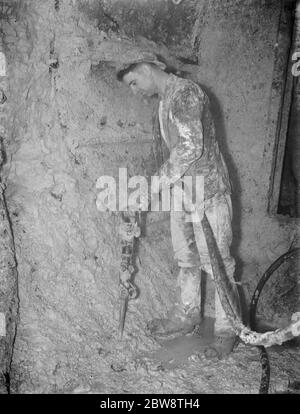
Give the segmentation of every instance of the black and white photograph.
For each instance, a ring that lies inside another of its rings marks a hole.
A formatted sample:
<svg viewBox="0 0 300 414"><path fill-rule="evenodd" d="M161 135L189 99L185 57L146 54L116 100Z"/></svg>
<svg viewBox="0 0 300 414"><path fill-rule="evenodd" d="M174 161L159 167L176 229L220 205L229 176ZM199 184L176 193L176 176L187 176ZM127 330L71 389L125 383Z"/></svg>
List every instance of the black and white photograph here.
<svg viewBox="0 0 300 414"><path fill-rule="evenodd" d="M300 394L300 0L0 0L0 407L6 395L33 395L30 404L40 395L47 399L50 394L88 410L88 400L97 409L120 409L133 412L139 409L211 409L221 395L250 395L249 404L259 394ZM234 400L218 400L225 407L232 407ZM24 409L30 400L18 400Z"/></svg>

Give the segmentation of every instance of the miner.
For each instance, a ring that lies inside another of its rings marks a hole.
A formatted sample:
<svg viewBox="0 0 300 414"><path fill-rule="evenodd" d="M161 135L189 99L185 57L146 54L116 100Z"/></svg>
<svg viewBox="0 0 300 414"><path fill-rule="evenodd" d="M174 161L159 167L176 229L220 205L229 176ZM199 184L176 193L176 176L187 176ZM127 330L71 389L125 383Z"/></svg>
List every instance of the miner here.
<svg viewBox="0 0 300 414"><path fill-rule="evenodd" d="M208 97L198 84L165 71L166 67L155 55L141 53L137 58L120 66L117 71L117 78L128 86L134 94L146 99L156 96L159 102L153 130L159 133L154 139L163 139L169 151L169 156L162 164L156 174L162 182L172 187L186 176L204 176L203 198L204 202L203 208L212 228L228 276L234 284L235 262L230 252L232 237L231 219L232 221L231 188L227 169L217 141L215 128ZM180 268L177 280L177 301L167 313L166 317L149 322L147 327L153 337L165 337L191 333L201 322L200 306L201 302L201 270L213 277L206 241L199 221L190 219L191 210L174 211L171 209L170 217L171 233L174 254ZM217 292L215 292L215 311L214 342L206 349L205 354L208 358L213 357L221 358L228 355L233 349L236 342L236 336L223 309ZM141 210L147 207L147 197L141 197Z"/></svg>

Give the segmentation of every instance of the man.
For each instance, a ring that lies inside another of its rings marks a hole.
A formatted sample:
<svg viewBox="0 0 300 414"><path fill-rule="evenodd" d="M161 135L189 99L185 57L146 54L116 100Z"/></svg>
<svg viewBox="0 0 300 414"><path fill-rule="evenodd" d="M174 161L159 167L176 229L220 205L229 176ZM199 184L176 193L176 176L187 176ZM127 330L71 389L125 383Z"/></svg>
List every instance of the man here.
<svg viewBox="0 0 300 414"><path fill-rule="evenodd" d="M230 254L230 246L232 239L231 221L232 212L230 195L231 191L227 169L217 143L215 129L207 95L196 83L164 72L165 67L155 56L151 60L147 54L147 59L141 58L124 66L117 74L117 78L130 87L133 93L147 98L157 94L160 100L157 119L159 132L169 150L169 157L160 168L157 173L161 181L168 185L172 186L185 176L204 176L204 209L211 226L229 278L234 282L233 276L236 263ZM171 233L174 252L180 269L177 281L178 300L169 311L166 318L153 320L147 325L152 336L161 337L191 333L201 321L200 302L201 269L213 277L206 243L200 222L195 222L190 218L191 212L187 210L171 212ZM206 356L222 358L231 352L236 340L236 336L226 316L216 291L215 308L216 319L215 326L215 342L206 351ZM147 207L147 196L142 200L140 208Z"/></svg>

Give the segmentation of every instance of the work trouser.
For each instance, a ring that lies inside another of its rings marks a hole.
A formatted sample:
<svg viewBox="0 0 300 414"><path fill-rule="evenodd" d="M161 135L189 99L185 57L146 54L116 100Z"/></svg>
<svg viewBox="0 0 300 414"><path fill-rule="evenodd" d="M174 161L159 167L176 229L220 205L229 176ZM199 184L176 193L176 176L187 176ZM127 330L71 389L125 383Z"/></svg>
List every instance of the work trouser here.
<svg viewBox="0 0 300 414"><path fill-rule="evenodd" d="M213 279L213 275L206 242L200 221L193 220L190 212L184 211L171 211L171 235L175 258L178 262L180 269L177 281L177 285L179 289L181 304L187 314L195 308L200 309L201 301L201 269L208 273ZM232 208L230 195L226 194L217 195L204 202L204 207L205 213L210 224L223 261L226 272L231 281L234 282L235 262L230 253L230 247L232 240L232 230L231 226L232 214ZM219 296L215 289L215 331L231 331L232 329L221 304Z"/></svg>

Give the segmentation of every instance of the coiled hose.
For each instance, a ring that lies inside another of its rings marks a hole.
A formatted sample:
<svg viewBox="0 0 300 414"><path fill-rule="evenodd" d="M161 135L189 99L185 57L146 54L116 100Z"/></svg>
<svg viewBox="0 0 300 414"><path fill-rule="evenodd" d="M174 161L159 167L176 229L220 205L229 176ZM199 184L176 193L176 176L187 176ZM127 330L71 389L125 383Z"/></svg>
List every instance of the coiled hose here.
<svg viewBox="0 0 300 414"><path fill-rule="evenodd" d="M256 330L256 312L259 298L264 287L266 283L275 271L285 262L289 260L293 257L300 252L300 248L294 248L279 257L266 271L261 278L253 294L250 304L250 327L252 330ZM269 389L270 377L270 364L268 354L264 346L258 346L260 353L260 359L262 367L262 371L259 392L261 394L268 394Z"/></svg>
<svg viewBox="0 0 300 414"><path fill-rule="evenodd" d="M292 317L292 322L286 327L263 333L256 332L253 328L255 324L255 318L257 303L261 292L265 283L273 273L281 264L289 259L300 250L299 248L291 250L278 258L268 269L262 277L254 293L251 303L251 328L244 325L239 309L235 286L229 279L224 267L220 253L209 222L204 212L201 222L206 241L216 287L224 310L229 321L237 336L246 344L258 347L261 353L262 372L260 389L259 392L264 394L268 392L270 376L270 367L268 357L265 348L278 344L279 345L300 335L300 316L298 311Z"/></svg>

